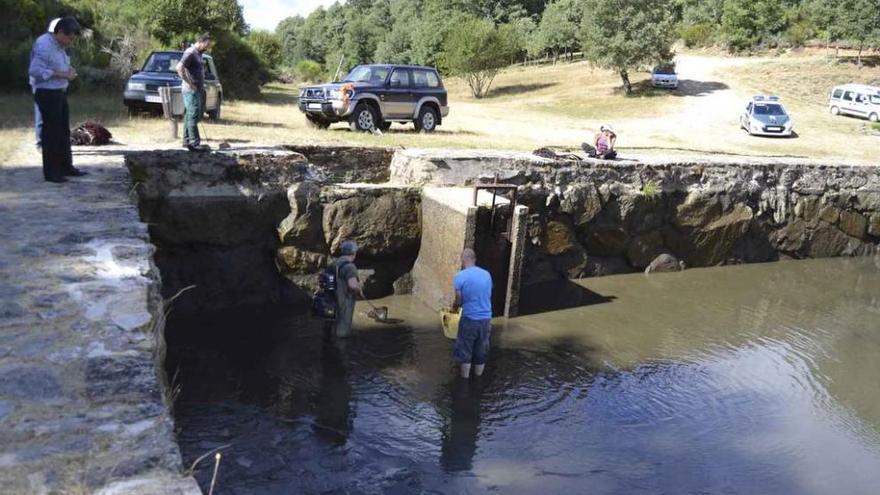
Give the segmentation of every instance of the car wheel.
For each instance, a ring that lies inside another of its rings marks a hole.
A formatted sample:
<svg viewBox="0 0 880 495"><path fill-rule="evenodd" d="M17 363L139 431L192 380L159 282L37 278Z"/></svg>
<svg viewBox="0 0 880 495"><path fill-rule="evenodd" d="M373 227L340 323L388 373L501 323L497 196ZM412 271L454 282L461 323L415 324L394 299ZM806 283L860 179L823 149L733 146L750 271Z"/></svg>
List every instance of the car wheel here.
<svg viewBox="0 0 880 495"><path fill-rule="evenodd" d="M377 117L373 109L368 104L361 102L363 103L358 103L351 117L350 126L353 131L367 132L371 132L374 127L376 127Z"/></svg>
<svg viewBox="0 0 880 495"><path fill-rule="evenodd" d="M218 94L217 105L214 110L208 111L208 115L209 119L216 122L220 120L221 116L222 99Z"/></svg>
<svg viewBox="0 0 880 495"><path fill-rule="evenodd" d="M307 115L306 118L309 126L318 129L324 130L330 127L330 122L320 118L311 116L312 115Z"/></svg>
<svg viewBox="0 0 880 495"><path fill-rule="evenodd" d="M838 107L836 106L832 106L830 109L830 113L833 115L839 115L840 111Z"/></svg>
<svg viewBox="0 0 880 495"><path fill-rule="evenodd" d="M870 122L878 122L878 114L876 113L871 113L868 118Z"/></svg>
<svg viewBox="0 0 880 495"><path fill-rule="evenodd" d="M415 122L416 131L421 132L428 133L432 132L436 129L438 118L436 110L430 106L423 106L420 111L417 119Z"/></svg>

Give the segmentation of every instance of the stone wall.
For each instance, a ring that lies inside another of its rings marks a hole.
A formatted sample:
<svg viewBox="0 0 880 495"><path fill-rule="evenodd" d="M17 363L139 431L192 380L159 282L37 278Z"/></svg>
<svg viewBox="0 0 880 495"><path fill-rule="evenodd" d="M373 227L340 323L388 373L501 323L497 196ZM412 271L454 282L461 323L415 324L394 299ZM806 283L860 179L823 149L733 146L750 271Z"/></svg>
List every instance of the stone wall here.
<svg viewBox="0 0 880 495"><path fill-rule="evenodd" d="M338 252L341 241L351 238L361 246L358 261L367 294L372 298L393 293L393 284L410 270L420 247L420 197L418 189L361 183L337 184L340 169L349 178L368 181L381 179L377 163L388 175L382 152L366 153L369 159L359 166L348 153L343 160L339 151L307 151L318 158L319 165L299 153L278 150L238 151L231 153L195 154L175 151L132 153L125 158L138 192L141 219L150 225L151 240L158 246L155 258L163 277L163 294L167 299L186 289L175 301L175 311L191 313L245 305L305 302L316 284L316 273Z"/></svg>
<svg viewBox="0 0 880 495"><path fill-rule="evenodd" d="M379 297L391 294L397 281L399 293L409 285L402 278L410 272L420 248L421 232L421 195L417 188L363 184L349 184L323 185L313 182L303 182L291 186L287 192L290 213L277 228L281 244L277 258L279 268L286 277L308 294L316 288L316 273L329 262L332 256L338 255L341 243L348 239L356 241L360 250L356 261L367 297Z"/></svg>
<svg viewBox="0 0 880 495"><path fill-rule="evenodd" d="M866 255L876 252L880 237L880 174L877 167L836 165L791 159L757 160L711 158L664 160L658 158L617 162L552 160L519 153L407 150L396 154L392 166L392 182L429 185L473 184L495 180L519 185L520 200L530 211L523 284L538 283L552 279L595 276L644 270L660 254L670 254L692 267L801 258Z"/></svg>

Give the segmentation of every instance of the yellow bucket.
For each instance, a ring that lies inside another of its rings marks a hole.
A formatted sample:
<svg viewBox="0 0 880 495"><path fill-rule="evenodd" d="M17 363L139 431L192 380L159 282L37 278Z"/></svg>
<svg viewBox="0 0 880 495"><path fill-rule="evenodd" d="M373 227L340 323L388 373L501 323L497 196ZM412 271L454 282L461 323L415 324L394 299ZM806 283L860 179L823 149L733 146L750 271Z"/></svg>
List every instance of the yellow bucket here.
<svg viewBox="0 0 880 495"><path fill-rule="evenodd" d="M444 333L445 336L450 339L456 339L461 315L461 308L454 312L448 310L441 310L440 315Z"/></svg>

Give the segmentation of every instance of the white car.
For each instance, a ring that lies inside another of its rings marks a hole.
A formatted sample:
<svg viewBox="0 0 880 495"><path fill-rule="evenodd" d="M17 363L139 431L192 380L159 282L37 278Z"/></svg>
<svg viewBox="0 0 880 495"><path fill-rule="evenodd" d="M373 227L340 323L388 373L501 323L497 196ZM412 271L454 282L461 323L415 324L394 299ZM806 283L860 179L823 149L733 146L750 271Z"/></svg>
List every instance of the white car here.
<svg viewBox="0 0 880 495"><path fill-rule="evenodd" d="M835 87L832 91L829 101L829 110L833 115L846 114L866 118L872 122L877 122L880 118L880 88L876 87L856 84L847 84Z"/></svg>
<svg viewBox="0 0 880 495"><path fill-rule="evenodd" d="M652 71L651 76L652 86L662 88L677 89L679 84L678 77L673 66L657 66Z"/></svg>
<svg viewBox="0 0 880 495"><path fill-rule="evenodd" d="M748 104L740 120L741 128L747 131L750 135L773 136L791 136L793 132L793 121L781 103L779 98L775 96L755 96Z"/></svg>

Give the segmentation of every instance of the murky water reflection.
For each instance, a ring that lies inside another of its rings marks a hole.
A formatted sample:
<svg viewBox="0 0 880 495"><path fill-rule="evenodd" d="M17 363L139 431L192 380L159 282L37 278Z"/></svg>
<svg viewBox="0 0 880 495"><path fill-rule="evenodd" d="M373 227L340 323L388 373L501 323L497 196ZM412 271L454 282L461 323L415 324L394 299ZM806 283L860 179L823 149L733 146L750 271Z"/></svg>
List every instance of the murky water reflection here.
<svg viewBox="0 0 880 495"><path fill-rule="evenodd" d="M875 494L880 484L880 268L874 259L804 261L695 270L654 276L633 275L582 280L564 292L585 306L539 312L547 287L525 296L530 315L495 324L490 365L481 381L463 382L455 377L449 342L443 337L438 318L409 296L382 300L405 325L387 327L360 316L355 338L340 348L324 338L320 325L304 315L262 310L170 322L169 368L182 387L175 411L185 463L218 446L226 445L216 493L562 493ZM196 475L205 488L211 477L208 464ZM553 298L555 309L570 306L563 298Z"/></svg>

